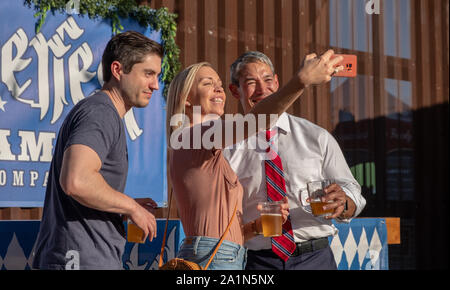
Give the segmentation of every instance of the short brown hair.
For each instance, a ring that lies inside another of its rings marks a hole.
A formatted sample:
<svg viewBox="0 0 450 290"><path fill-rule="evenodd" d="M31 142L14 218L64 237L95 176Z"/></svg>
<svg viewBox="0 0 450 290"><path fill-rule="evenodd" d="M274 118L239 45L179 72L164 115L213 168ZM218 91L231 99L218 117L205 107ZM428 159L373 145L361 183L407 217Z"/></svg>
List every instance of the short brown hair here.
<svg viewBox="0 0 450 290"><path fill-rule="evenodd" d="M131 70L134 64L142 62L145 57L150 54L155 54L162 58L163 58L163 49L161 45L138 32L134 31L127 31L116 35L109 41L104 51L102 58L102 64L103 78L105 83L109 81L112 75L111 70L111 66L112 62L117 61L123 65L125 73L129 73Z"/></svg>

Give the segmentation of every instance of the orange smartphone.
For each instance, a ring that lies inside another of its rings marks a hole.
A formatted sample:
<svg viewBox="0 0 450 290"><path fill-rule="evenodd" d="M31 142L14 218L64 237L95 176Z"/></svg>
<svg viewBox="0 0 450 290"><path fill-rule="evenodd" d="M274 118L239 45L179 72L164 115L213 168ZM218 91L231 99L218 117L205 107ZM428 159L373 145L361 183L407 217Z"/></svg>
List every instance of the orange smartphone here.
<svg viewBox="0 0 450 290"><path fill-rule="evenodd" d="M357 73L357 56L355 55L337 54L332 55L332 59L339 56L341 56L345 59L335 66L337 67L341 65L345 68L341 71L335 74L334 75L334 76L339 77L356 77Z"/></svg>

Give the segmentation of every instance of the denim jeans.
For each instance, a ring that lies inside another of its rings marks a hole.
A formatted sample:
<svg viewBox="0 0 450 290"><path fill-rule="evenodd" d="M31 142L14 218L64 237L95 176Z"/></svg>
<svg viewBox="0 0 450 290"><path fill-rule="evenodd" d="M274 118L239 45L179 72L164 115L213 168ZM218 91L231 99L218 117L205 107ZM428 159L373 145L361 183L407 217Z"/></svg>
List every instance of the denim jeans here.
<svg viewBox="0 0 450 290"><path fill-rule="evenodd" d="M183 242L177 255L178 258L182 258L196 263L203 267L205 267L215 248L220 239L201 236L196 237L187 237ZM208 270L242 270L245 268L247 251L243 246L229 241L224 240L208 268Z"/></svg>

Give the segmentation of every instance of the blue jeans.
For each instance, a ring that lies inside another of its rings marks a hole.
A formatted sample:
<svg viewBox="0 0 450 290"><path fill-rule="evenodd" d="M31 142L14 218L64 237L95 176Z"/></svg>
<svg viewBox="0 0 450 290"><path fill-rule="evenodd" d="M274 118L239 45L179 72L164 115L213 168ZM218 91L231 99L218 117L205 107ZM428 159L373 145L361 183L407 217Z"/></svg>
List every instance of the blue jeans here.
<svg viewBox="0 0 450 290"><path fill-rule="evenodd" d="M194 237L186 237L183 242L177 255L178 258L182 258L196 263L203 267L205 267L215 248L220 239L215 238L200 236ZM224 240L208 268L208 270L242 270L245 268L247 251L243 246L229 241Z"/></svg>

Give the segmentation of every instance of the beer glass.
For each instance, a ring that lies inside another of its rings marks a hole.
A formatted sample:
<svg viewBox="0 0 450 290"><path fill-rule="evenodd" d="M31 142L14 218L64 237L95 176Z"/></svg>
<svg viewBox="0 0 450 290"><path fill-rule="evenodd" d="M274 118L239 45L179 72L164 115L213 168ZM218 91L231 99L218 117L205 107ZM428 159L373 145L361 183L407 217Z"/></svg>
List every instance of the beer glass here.
<svg viewBox="0 0 450 290"><path fill-rule="evenodd" d="M313 215L317 217L324 217L332 215L335 209L324 210L323 207L328 203L322 202L321 198L326 195L324 189L332 184L330 180L322 180L320 181L312 181L307 183L307 187L309 200L311 209ZM329 202L332 203L332 201Z"/></svg>
<svg viewBox="0 0 450 290"><path fill-rule="evenodd" d="M278 201L276 202L260 202L259 205L262 206L261 215L261 221L263 233L264 237L274 237L282 235L282 220L281 207L282 201Z"/></svg>
<svg viewBox="0 0 450 290"><path fill-rule="evenodd" d="M131 219L128 219L127 222L127 241L133 243L145 243L144 236L144 231L137 226Z"/></svg>

